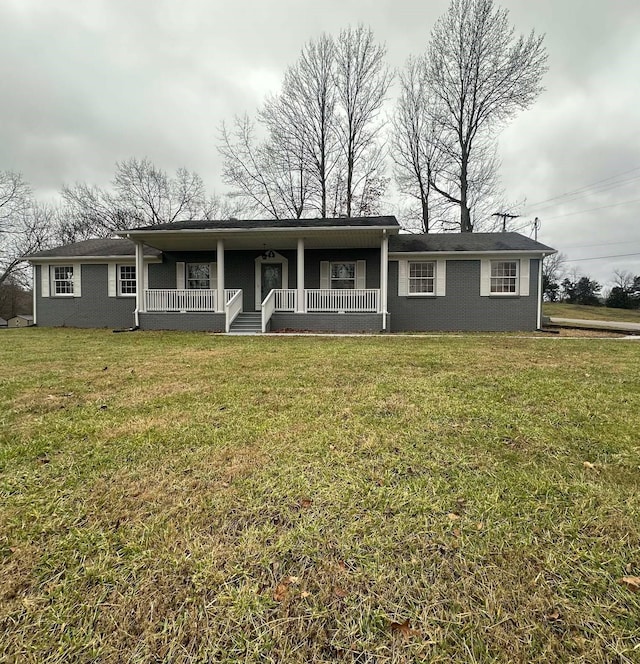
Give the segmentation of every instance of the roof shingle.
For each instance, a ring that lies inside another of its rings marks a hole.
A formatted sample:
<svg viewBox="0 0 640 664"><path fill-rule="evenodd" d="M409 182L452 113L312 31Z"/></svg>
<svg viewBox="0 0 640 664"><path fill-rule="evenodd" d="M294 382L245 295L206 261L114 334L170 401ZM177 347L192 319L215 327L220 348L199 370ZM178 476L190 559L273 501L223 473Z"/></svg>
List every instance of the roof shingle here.
<svg viewBox="0 0 640 664"><path fill-rule="evenodd" d="M133 256L135 255L135 243L127 239L120 239L106 238L104 239L91 239L38 252L25 257L28 258L69 257ZM162 253L155 248L144 246L144 254L148 256L158 256Z"/></svg>
<svg viewBox="0 0 640 664"><path fill-rule="evenodd" d="M552 248L531 239L518 233L512 232L504 233L454 233L402 234L389 237L389 252L470 252L521 251L554 252Z"/></svg>

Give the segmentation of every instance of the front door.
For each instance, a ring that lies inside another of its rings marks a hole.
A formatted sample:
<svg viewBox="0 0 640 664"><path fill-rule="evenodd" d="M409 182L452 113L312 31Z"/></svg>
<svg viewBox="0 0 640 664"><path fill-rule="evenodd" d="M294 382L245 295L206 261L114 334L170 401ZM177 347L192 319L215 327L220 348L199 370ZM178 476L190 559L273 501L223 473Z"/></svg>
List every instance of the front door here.
<svg viewBox="0 0 640 664"><path fill-rule="evenodd" d="M282 263L261 263L261 303L272 289L282 289Z"/></svg>

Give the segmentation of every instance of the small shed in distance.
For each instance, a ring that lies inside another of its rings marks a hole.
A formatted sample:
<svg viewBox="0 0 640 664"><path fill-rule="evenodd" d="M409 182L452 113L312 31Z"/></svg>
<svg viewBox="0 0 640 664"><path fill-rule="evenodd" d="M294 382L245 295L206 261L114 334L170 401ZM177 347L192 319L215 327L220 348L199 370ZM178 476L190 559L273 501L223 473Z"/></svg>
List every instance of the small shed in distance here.
<svg viewBox="0 0 640 664"><path fill-rule="evenodd" d="M32 326L34 323L33 315L20 314L13 317L8 320L8 328L16 328Z"/></svg>

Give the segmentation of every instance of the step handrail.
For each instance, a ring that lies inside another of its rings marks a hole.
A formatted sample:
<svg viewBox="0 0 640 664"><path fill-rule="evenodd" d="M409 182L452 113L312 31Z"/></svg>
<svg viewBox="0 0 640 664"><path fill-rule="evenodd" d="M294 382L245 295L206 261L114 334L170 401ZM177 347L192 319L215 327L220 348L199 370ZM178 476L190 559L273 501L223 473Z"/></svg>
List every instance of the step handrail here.
<svg viewBox="0 0 640 664"><path fill-rule="evenodd" d="M238 289L225 303L225 332L228 333L233 322L242 310L243 297L243 293L242 289Z"/></svg>
<svg viewBox="0 0 640 664"><path fill-rule="evenodd" d="M261 327L262 333L265 333L269 321L275 310L275 306L276 302L275 298L276 296L276 289L272 289L267 295L261 305Z"/></svg>

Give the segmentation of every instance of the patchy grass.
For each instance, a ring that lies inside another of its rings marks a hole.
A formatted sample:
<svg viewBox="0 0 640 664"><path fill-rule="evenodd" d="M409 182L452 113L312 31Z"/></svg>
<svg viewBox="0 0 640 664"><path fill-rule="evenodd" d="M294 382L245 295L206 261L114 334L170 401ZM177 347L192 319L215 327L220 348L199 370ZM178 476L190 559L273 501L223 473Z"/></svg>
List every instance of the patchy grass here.
<svg viewBox="0 0 640 664"><path fill-rule="evenodd" d="M507 337L371 338L232 337L179 333L113 334L101 331L31 329L6 332L0 340L0 661L19 662L629 662L640 661L640 594L617 582L624 576L640 576L640 441L636 419L640 408L640 346L636 341Z"/></svg>
<svg viewBox="0 0 640 664"><path fill-rule="evenodd" d="M605 307L588 306L562 303L543 303L543 310L544 316L590 320L604 320L624 322L640 323L640 310L629 310Z"/></svg>

